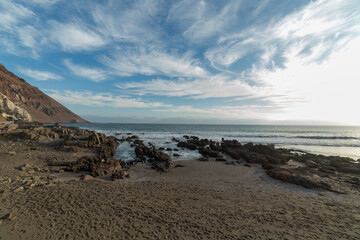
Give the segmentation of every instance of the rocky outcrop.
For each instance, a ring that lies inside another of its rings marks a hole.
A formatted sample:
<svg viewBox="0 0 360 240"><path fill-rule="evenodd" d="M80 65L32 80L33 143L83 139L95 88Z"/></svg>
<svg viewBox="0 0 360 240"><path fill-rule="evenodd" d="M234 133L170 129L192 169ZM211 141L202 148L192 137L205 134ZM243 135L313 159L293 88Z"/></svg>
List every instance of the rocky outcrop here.
<svg viewBox="0 0 360 240"><path fill-rule="evenodd" d="M337 192L331 184L327 183L327 175L313 170L313 169L306 167L300 167L292 169L280 168L275 168L267 170L267 174L272 177L278 179L282 181L291 183L302 186L306 188L318 188L330 191Z"/></svg>
<svg viewBox="0 0 360 240"><path fill-rule="evenodd" d="M197 160L203 161L221 161L235 165L243 162L247 162L243 165L251 167L251 163L261 164L262 168L265 169L267 174L273 178L286 182L302 186L306 188L317 188L338 193L344 193L355 190L360 191L360 163L353 160L353 159L335 156L327 156L305 153L299 154L287 149L275 148L274 144L255 144L251 143L243 144L235 140L228 140L222 139L221 144L207 139L200 139L195 136L184 136L186 141L181 141L174 138L173 141L177 142L178 146L192 150L198 150L202 157ZM224 153L235 160L229 162L222 156Z"/></svg>
<svg viewBox="0 0 360 240"><path fill-rule="evenodd" d="M22 110L6 111L0 106L0 113L5 113L15 117L20 120L29 121L28 115L32 116L30 120L45 123L83 123L88 121L83 119L47 95L42 92L37 88L30 85L23 79L8 71L4 66L0 64L0 93L6 96L9 101Z"/></svg>
<svg viewBox="0 0 360 240"><path fill-rule="evenodd" d="M4 95L5 94L0 93L0 112L4 120L9 117L10 117L15 120L26 121L32 121L32 118L30 114L24 109L17 106Z"/></svg>
<svg viewBox="0 0 360 240"><path fill-rule="evenodd" d="M152 164L152 168L158 171L163 172L167 172L171 165L172 161L171 157L168 154L161 152L154 147L149 148L142 144L142 143L135 147L135 153L137 157L138 158L144 161L147 161Z"/></svg>
<svg viewBox="0 0 360 240"><path fill-rule="evenodd" d="M84 171L90 172L93 177L99 177L112 174L117 171L122 170L126 165L123 161L112 158L115 154L118 143L114 137L87 130L58 126L41 126L39 127L29 127L6 133L2 133L2 137L13 139L21 139L36 144L51 146L60 151L75 152L80 149L88 149L89 155L81 157L75 162L64 161L60 162L56 159L48 159L48 165L52 167L62 167L62 170L73 171L75 172Z"/></svg>
<svg viewBox="0 0 360 240"><path fill-rule="evenodd" d="M259 144L248 143L244 145L235 140L230 141L224 140L221 144L223 152L227 154L233 158L237 160L242 159L249 163L260 163L275 164L275 165L288 163L287 162L292 158L288 151L281 149L275 149L275 146L272 144L267 145Z"/></svg>

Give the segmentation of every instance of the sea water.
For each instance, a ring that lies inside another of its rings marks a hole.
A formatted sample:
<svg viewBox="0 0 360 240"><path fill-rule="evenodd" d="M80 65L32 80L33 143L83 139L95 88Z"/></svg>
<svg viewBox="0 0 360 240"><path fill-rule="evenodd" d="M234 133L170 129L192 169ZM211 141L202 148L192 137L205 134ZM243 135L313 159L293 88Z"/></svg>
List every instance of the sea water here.
<svg viewBox="0 0 360 240"><path fill-rule="evenodd" d="M115 136L119 138L128 137L128 134L137 135L146 144L150 143L154 144L157 148L161 147L168 148L177 148L181 151L175 152L181 155L173 160L187 160L201 157L198 152L178 148L176 143L172 141L173 137L184 141L183 135L195 136L219 141L223 138L230 140L235 139L242 143L246 143L251 142L265 144L273 143L277 147L295 149L317 154L330 155L349 157L356 159L360 159L360 126L279 126L241 125L203 125L181 124L124 124L102 123L93 123L89 124L75 124L70 126L76 126L85 129L97 131L105 134ZM115 157L127 161L135 158L134 148L130 147L130 143L124 142L119 145ZM176 153L168 151L170 155Z"/></svg>

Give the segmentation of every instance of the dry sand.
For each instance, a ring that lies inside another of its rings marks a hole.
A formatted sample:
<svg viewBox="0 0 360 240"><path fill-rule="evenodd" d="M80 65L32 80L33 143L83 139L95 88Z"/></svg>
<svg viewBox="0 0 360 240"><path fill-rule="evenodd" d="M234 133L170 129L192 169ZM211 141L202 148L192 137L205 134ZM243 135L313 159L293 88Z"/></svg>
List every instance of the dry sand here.
<svg viewBox="0 0 360 240"><path fill-rule="evenodd" d="M240 165L235 166L217 162L182 161L173 163L185 166L171 169L169 173L161 174L144 165L137 165L130 170L131 178L126 180L110 181L108 177L86 181L64 181L72 178L78 180L78 175L67 173L58 174L61 181L53 185L36 187L25 191L0 195L0 217L12 212L13 220L4 220L0 226L0 239L360 239L360 197L356 194L341 195L319 190L308 190L301 187L280 182L267 176L261 168L256 166L248 167ZM5 148L5 144L0 153L0 177L14 176L20 172L13 167L24 161L22 150L16 143L18 154L11 156L5 152L10 150ZM32 157L27 160L32 163L43 164L35 155L51 153L32 151Z"/></svg>

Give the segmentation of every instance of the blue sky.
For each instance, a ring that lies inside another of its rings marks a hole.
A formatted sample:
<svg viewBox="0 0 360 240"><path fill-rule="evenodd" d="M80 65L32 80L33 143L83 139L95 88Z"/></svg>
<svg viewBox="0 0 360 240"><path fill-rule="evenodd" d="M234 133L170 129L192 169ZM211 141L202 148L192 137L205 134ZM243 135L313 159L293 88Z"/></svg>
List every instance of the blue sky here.
<svg viewBox="0 0 360 240"><path fill-rule="evenodd" d="M360 54L360 0L284 0L170 1L159 0L129 1L117 1L13 0L0 0L0 63L89 121L105 122L214 123L252 124L360 124L360 113L357 106L360 101L360 78L358 58Z"/></svg>

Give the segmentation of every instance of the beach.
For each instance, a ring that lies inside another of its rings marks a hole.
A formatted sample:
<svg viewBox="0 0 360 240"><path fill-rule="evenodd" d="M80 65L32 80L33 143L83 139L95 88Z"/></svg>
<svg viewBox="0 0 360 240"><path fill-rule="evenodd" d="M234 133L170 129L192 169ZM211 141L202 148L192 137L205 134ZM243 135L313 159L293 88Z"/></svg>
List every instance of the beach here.
<svg viewBox="0 0 360 240"><path fill-rule="evenodd" d="M129 178L112 181L111 175L100 176L89 180L82 180L81 176L90 173L65 171L57 166L49 166L49 158L61 162L73 162L84 156L95 154L92 148L83 148L70 152L56 150L54 146L21 139L1 138L0 167L1 187L0 230L1 239L358 239L360 235L360 193L354 189L343 194L322 189L310 189L271 178L259 163L243 164L227 164L217 161L201 161L195 160L175 161L165 173L155 170L150 164L137 164L128 168ZM28 164L28 168L18 169L24 164ZM31 185L38 178L37 184Z"/></svg>

